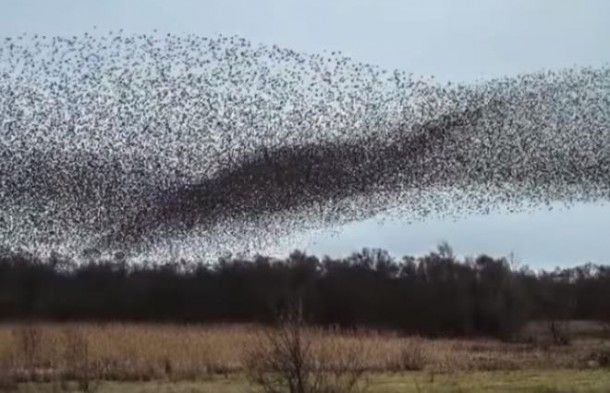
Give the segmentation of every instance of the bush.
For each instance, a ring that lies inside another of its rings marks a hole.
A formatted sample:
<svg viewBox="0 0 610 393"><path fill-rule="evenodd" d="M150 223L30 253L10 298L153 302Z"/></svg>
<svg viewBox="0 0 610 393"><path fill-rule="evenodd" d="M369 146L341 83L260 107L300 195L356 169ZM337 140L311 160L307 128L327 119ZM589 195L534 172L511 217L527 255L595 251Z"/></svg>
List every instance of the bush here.
<svg viewBox="0 0 610 393"><path fill-rule="evenodd" d="M418 371L423 370L427 362L427 355L425 351L424 347L420 340L409 340L400 351L400 357L399 359L400 363L398 366L399 370L404 371Z"/></svg>
<svg viewBox="0 0 610 393"><path fill-rule="evenodd" d="M66 343L66 349L64 354L64 358L66 365L66 369L62 378L64 381L73 380L77 382L79 390L85 392L92 392L97 390L99 386L99 376L95 374L95 369L89 358L89 345L87 340L83 333L76 328L67 328L64 332Z"/></svg>
<svg viewBox="0 0 610 393"><path fill-rule="evenodd" d="M306 333L300 310L296 312L290 311L278 319L276 328L268 330L261 336L254 347L249 352L245 361L247 375L251 383L257 386L265 393L354 393L366 390L366 371L361 362L357 348L343 353L335 351L331 354L327 351L316 349L311 336Z"/></svg>

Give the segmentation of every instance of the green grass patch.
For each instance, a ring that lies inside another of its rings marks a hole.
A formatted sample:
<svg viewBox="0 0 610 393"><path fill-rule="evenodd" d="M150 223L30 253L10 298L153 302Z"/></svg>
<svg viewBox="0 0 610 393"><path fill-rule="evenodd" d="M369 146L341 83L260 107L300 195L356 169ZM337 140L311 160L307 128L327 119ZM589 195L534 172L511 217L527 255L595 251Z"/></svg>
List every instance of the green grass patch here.
<svg viewBox="0 0 610 393"><path fill-rule="evenodd" d="M539 371L521 371L470 372L466 373L436 374L422 372L398 375L376 376L371 379L371 392L380 393L416 393L423 392L437 393L471 392L475 393L484 392L538 392L542 393L585 392L610 392L610 372L602 370L561 370Z"/></svg>
<svg viewBox="0 0 610 393"><path fill-rule="evenodd" d="M370 377L370 393L481 393L501 392L568 393L610 393L610 371L598 369L596 370L560 370L538 371L500 371L439 374L424 372L416 372L396 374L377 374ZM256 388L249 385L242 375L234 375L227 377L216 377L201 381L172 383L163 381L143 382L102 382L95 392L100 393L158 393L162 392L175 393L247 393L256 392ZM50 384L39 384L32 383L20 385L19 392L56 392L59 386Z"/></svg>

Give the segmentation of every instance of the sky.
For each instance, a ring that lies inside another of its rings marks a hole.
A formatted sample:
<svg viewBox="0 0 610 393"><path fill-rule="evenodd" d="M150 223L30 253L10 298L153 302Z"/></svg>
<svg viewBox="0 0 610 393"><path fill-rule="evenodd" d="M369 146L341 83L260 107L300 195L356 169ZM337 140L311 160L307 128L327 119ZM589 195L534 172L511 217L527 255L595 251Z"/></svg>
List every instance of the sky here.
<svg viewBox="0 0 610 393"><path fill-rule="evenodd" d="M411 1L369 0L274 0L102 0L3 0L0 4L0 36L12 36L22 34L70 35L91 32L94 27L103 31L123 29L124 33L151 33L155 28L160 32L191 33L209 36L220 34L238 35L259 43L274 44L300 51L315 53L339 51L355 60L375 64L388 69L402 69L417 75L434 76L437 81L472 82L546 69L558 69L574 66L599 66L610 63L610 0L463 0L415 0ZM498 213L466 217L455 221L433 220L411 224L398 220L386 221L381 217L336 228L332 234L323 233L304 235L300 247L317 254L344 255L364 247L382 247L397 255L418 255L434 249L439 242L448 241L458 255L472 255L484 252L499 256L513 253L520 263L536 267L570 266L585 262L610 263L610 203L599 203L517 214Z"/></svg>

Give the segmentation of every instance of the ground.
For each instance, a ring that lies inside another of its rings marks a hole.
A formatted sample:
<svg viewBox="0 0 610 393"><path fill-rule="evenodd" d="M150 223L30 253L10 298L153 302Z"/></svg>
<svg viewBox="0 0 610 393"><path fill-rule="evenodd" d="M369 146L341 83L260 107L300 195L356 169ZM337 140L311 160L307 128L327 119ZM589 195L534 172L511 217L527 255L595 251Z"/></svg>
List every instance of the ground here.
<svg viewBox="0 0 610 393"><path fill-rule="evenodd" d="M524 371L466 372L445 374L434 374L426 372L415 372L395 374L378 374L371 377L369 393L446 393L469 392L475 393L510 392L560 393L593 392L606 393L610 392L610 371L600 370L570 370ZM103 383L98 386L97 393L150 393L157 392L180 393L238 393L255 391L240 374L228 377L214 377L204 381L176 382L161 381L151 382L111 382ZM54 392L53 384L28 384L20 387L21 392Z"/></svg>
<svg viewBox="0 0 610 393"><path fill-rule="evenodd" d="M21 381L18 387L20 392L62 392L76 389L76 382L65 382L76 378L89 383L90 393L158 392L192 393L199 392L224 393L257 392L245 377L248 349L255 347L266 328L254 325L101 324L53 323L31 324L14 323L0 325L0 392L9 391L2 388L3 381ZM352 358L352 354L357 353L357 362L347 361L346 367L364 367L368 372L370 393L515 392L610 392L610 342L605 330L591 329L589 324L575 326L579 329L568 332L571 339L569 345L553 345L541 333L545 325L541 324L530 330L524 341L512 343L483 338L465 339L430 339L400 335L395 332L363 330L349 331L326 330L313 328L306 330L305 337L312 342L312 350L327 364Z"/></svg>

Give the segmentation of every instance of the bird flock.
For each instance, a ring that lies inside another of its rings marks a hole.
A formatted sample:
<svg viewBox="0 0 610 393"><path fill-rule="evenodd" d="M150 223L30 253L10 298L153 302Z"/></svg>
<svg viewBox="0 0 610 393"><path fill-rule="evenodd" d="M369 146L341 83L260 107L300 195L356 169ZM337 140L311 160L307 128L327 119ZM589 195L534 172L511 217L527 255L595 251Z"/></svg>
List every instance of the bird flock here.
<svg viewBox="0 0 610 393"><path fill-rule="evenodd" d="M196 258L225 251L263 252L291 234L331 227L387 211L408 220L481 213L500 207L516 210L552 203L610 199L610 67L584 67L519 75L471 84L443 84L405 72L357 62L339 53L307 54L275 46L253 44L242 37L157 34L126 35L122 31L66 37L27 35L4 38L0 45L0 246L40 252L58 250L77 257L94 249L111 255L119 251L133 258L156 256Z"/></svg>

